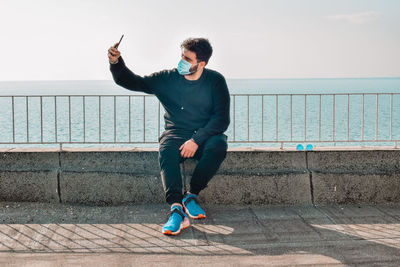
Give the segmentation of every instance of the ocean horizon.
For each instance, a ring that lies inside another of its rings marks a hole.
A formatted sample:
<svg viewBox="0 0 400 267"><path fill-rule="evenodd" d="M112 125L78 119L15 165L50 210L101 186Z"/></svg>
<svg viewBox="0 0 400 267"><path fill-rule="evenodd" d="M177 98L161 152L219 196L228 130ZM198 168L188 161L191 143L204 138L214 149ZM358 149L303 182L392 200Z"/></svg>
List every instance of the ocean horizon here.
<svg viewBox="0 0 400 267"><path fill-rule="evenodd" d="M238 93L304 93L393 93L400 92L400 77L373 77L371 78L282 78L232 79L226 78L228 88L231 94ZM126 94L139 93L121 87L115 84L113 80L54 80L10 81L0 81L0 95L30 94L41 95L45 95L92 94Z"/></svg>

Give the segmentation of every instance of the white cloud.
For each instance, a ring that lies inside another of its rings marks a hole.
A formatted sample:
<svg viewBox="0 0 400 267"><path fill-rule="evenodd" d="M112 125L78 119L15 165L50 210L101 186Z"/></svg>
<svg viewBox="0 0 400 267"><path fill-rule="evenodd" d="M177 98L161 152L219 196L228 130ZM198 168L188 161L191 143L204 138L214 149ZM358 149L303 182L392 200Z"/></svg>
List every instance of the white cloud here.
<svg viewBox="0 0 400 267"><path fill-rule="evenodd" d="M346 21L350 23L360 24L364 24L375 20L382 14L380 12L372 11L369 11L365 12L349 14L341 14L326 16L327 19L331 20L342 21Z"/></svg>

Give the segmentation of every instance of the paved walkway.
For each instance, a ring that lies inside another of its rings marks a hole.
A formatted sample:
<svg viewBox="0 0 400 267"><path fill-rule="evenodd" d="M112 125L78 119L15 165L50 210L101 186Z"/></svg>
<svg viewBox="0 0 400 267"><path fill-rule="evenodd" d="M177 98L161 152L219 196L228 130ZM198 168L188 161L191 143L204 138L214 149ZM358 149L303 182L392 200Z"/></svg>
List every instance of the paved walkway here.
<svg viewBox="0 0 400 267"><path fill-rule="evenodd" d="M192 226L175 237L163 236L160 231L162 226L168 217L168 205L129 205L109 207L57 204L0 202L0 266L97 266L200 266L204 265L221 266L269 266L291 266L295 265L316 266L400 266L400 205L350 205L315 207L311 206L242 206L204 205L208 218L198 221L191 220Z"/></svg>

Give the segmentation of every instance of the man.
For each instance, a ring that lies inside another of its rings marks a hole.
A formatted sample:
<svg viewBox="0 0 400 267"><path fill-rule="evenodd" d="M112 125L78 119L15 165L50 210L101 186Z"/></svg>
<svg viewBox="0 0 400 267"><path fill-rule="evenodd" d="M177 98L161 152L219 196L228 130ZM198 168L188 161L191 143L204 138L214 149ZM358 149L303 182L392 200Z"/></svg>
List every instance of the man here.
<svg viewBox="0 0 400 267"><path fill-rule="evenodd" d="M196 219L206 218L206 214L197 201L197 196L207 185L210 180L216 173L226 156L227 150L227 137L224 133L230 124L230 98L228 88L224 77L217 71L205 68L212 54L212 48L208 40L204 38L188 38L181 44L182 54L177 67L169 70L164 70L142 77L129 70L116 47L118 43L108 49L110 68L114 81L119 85L127 89L155 95L164 107L165 130L159 138L159 162L166 201L171 205L170 217L163 227L161 232L167 235L178 235L181 230L190 226L189 218ZM182 180L180 170L180 162L192 157L198 160L197 164L190 182L190 188L188 192L182 192Z"/></svg>

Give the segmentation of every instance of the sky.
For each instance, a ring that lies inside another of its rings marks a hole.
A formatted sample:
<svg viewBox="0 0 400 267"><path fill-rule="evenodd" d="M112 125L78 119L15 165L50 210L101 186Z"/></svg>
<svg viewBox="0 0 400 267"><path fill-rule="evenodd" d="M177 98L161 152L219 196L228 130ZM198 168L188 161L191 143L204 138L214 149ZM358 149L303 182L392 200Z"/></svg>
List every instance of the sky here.
<svg viewBox="0 0 400 267"><path fill-rule="evenodd" d="M172 0L165 1L141 0L1 0L0 5L0 47L2 54L0 68L0 81L43 80L112 80L106 51L125 34L119 48L128 68L136 74L145 75L161 70L175 68L180 59L182 41L189 37L203 37L209 39L214 51L207 67L218 71L228 79L277 78L333 78L368 77L400 77L400 0L210 0L194 1Z"/></svg>

